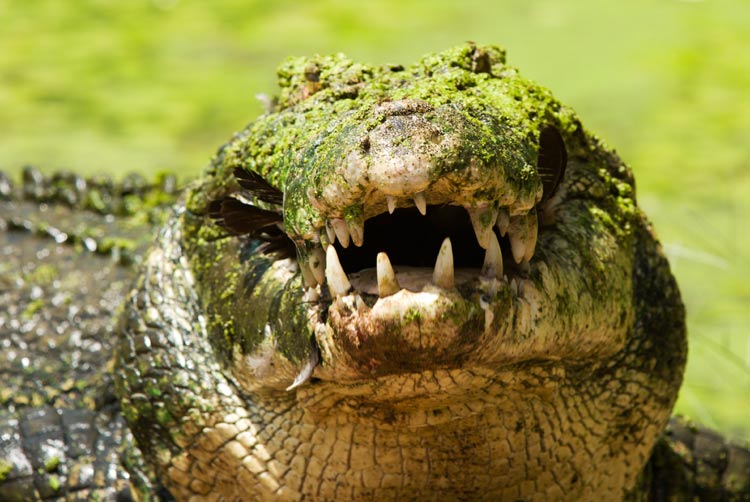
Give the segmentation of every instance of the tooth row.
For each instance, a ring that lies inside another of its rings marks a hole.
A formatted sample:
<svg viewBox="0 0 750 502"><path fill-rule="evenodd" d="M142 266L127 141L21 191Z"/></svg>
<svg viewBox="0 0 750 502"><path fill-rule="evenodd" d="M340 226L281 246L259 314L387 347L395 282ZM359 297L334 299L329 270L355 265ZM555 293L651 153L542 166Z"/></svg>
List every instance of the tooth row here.
<svg viewBox="0 0 750 502"><path fill-rule="evenodd" d="M513 258L516 263L527 266L534 254L538 235L538 220L536 210L532 209L527 214L511 216L507 208L483 207L468 210L478 243L486 250L481 272L481 277L501 279L503 275L503 259L501 249L493 227L496 226L501 237L508 234ZM337 253L332 245L328 245L325 253L322 248L315 248L304 260L300 260L300 268L305 284L310 288L327 281L331 292L337 296L344 296L351 290L351 285L339 261ZM364 236L364 226L361 222L339 218L332 218L326 222L326 233L329 243L333 244L337 238L345 249L352 241L357 247L362 247ZM454 287L454 265L451 241L447 237L440 247L433 274L433 283L441 288L449 289ZM391 295L399 291L400 287L388 257L385 253L378 253L376 266L379 296L383 297ZM426 213L426 203L423 191L414 196L415 204L422 215ZM395 209L395 198L389 196L387 202L390 213Z"/></svg>
<svg viewBox="0 0 750 502"><path fill-rule="evenodd" d="M500 236L509 235L513 258L516 263L529 262L534 255L538 232L538 220L536 210L532 209L527 214L510 216L508 209L504 208L485 207L468 209L469 214L478 244L485 250L489 250L494 235L493 226L497 227ZM326 234L330 243L334 243L337 238L343 248L348 248L351 241L358 247L362 247L364 240L364 222L353 219L347 221L341 218L333 218L326 221ZM426 214L426 201L424 192L420 192L414 195L415 205L422 215ZM396 199L392 196L387 196L388 213L393 213L396 206ZM311 270L318 278L319 273Z"/></svg>
<svg viewBox="0 0 750 502"><path fill-rule="evenodd" d="M337 238L343 247L347 249L351 241L358 247L363 246L364 234L364 224L363 220L353 219L346 220L342 218L333 218L326 220L325 227L328 239L330 243L334 243ZM427 209L425 194L424 192L420 192L414 195L414 203L418 210L422 215L426 215ZM396 208L397 201L394 196L386 196L387 207L390 214L394 212Z"/></svg>
<svg viewBox="0 0 750 502"><path fill-rule="evenodd" d="M304 264L299 265L306 284L313 290L316 284L323 284L325 279L332 294L336 297L344 296L351 291L351 284L340 262L335 246L329 245L324 253L322 249L314 250ZM444 289L452 289L455 285L453 252L450 238L445 238L438 253L433 273L433 284ZM376 270L378 291L379 297L386 297L394 294L401 290L394 270L386 253L379 252L376 259ZM493 234L489 237L490 242L487 249L481 271L481 276L487 278L501 279L503 275L502 253L497 237Z"/></svg>

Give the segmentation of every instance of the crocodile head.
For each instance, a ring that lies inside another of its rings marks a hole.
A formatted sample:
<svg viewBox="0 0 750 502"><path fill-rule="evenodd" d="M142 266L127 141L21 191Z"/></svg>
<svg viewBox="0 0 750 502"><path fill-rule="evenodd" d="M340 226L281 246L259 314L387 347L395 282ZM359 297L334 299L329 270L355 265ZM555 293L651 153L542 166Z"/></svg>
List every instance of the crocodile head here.
<svg viewBox="0 0 750 502"><path fill-rule="evenodd" d="M582 127L574 112L506 65L502 50L470 44L424 59L412 67L368 67L339 56L289 60L280 70L281 95L268 111L221 149L203 180L190 192L181 220L182 246L191 267L212 353L241 402L285 402L300 423L348 437L349 458L332 486L348 486L361 495L387 492L366 491L361 477L392 468L402 496L433 482L443 489L472 493L532 496L555 486L574 497L619 493L633 484L672 407L681 378L685 352L682 308L674 281L645 220L636 205L631 170ZM374 434L391 434L373 448L391 444L401 457L356 473L351 466L354 445L371 440ZM410 469L404 458L421 447L429 451L430 469ZM525 489L532 464L555 481ZM604 474L593 479L585 470L591 462L599 463ZM341 424L366 423L367 427L344 433ZM504 472L485 482L486 465ZM454 465L461 465L461 475L451 474Z"/></svg>
<svg viewBox="0 0 750 502"><path fill-rule="evenodd" d="M441 58L427 59L413 69L362 67L340 57L291 61L281 70L283 94L277 108L254 123L219 153L210 186L198 188L203 203L206 190L215 202L207 225L219 224L238 234L252 234L236 240L237 252L226 253L224 242L214 241L223 256L209 276L227 285L227 274L239 272L228 306L216 310L216 318L232 319L230 334L223 327L219 346L242 381L264 380L285 388L312 377L327 381L353 381L427 370L479 367L497 368L524 361L601 360L622 350L633 322L633 223L638 218L629 171L619 164L583 162L593 151L572 111L504 65L502 51L467 46ZM274 242L267 254L253 255L254 238ZM260 191L250 178L259 175L268 183ZM277 213L260 216L256 208Z"/></svg>

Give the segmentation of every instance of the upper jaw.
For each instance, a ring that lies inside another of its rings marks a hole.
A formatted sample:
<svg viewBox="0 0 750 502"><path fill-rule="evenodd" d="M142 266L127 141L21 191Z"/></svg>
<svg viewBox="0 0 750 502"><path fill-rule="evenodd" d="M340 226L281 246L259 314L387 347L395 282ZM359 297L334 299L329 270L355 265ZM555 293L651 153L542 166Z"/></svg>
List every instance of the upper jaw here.
<svg viewBox="0 0 750 502"><path fill-rule="evenodd" d="M587 285L570 257L555 262L557 255L550 253L546 271L540 269L534 255L540 238L537 205L542 201L542 182L534 166L534 151L511 131L480 132L470 123L451 123L452 115L438 116L411 114L389 117L372 130L358 129L341 138L332 135L325 139L354 147L324 159L310 158L304 171L306 183L287 183L284 200L284 227L297 246L299 267L308 289L304 299L322 314L313 327L324 365L315 370L332 378L357 378L364 373L407 371L439 365L462 364L469 357L478 364L506 363L535 357L554 358L584 342L593 352L612 345L583 324L578 332L556 333L561 322L574 329L575 320L553 318L549 309L555 308L561 290L573 302L577 290L585 297ZM493 157L481 157L469 137L485 135L493 150Z"/></svg>
<svg viewBox="0 0 750 502"><path fill-rule="evenodd" d="M287 233L300 240L309 240L334 218L344 220L356 245L365 220L399 207L419 207L422 211L426 205L452 204L471 210L494 206L507 208L511 215L526 213L538 203L542 195L542 183L535 169L536 151L517 131L475 122L449 107L425 108L403 106L414 113L390 115L373 110L376 126L360 125L327 135L299 168L299 179L291 177L285 189L284 218Z"/></svg>

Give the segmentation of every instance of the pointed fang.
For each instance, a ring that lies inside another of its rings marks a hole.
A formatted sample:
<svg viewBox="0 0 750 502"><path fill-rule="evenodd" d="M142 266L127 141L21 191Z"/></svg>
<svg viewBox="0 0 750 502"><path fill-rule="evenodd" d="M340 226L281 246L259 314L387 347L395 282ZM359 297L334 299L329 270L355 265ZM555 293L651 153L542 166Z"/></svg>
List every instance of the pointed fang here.
<svg viewBox="0 0 750 502"><path fill-rule="evenodd" d="M420 192L414 195L414 202L417 208L422 215L426 215L427 208L426 205L426 201L425 197L424 192Z"/></svg>
<svg viewBox="0 0 750 502"><path fill-rule="evenodd" d="M481 271L481 275L488 278L494 278L501 279L503 276L503 265L501 249L497 238L493 232L490 238L490 244L485 254L484 263Z"/></svg>
<svg viewBox="0 0 750 502"><path fill-rule="evenodd" d="M331 244L335 243L337 235L336 234L331 220L326 220L325 228L326 230L326 234L328 237L328 239Z"/></svg>
<svg viewBox="0 0 750 502"><path fill-rule="evenodd" d="M480 246L484 249L488 249L490 245L490 236L493 235L493 227L497 219L498 213L497 209L489 207L490 208L476 209L468 210L477 240Z"/></svg>
<svg viewBox="0 0 750 502"><path fill-rule="evenodd" d="M305 292L303 296L303 302L308 303L314 303L318 301L320 297L317 289L312 287L308 287Z"/></svg>
<svg viewBox="0 0 750 502"><path fill-rule="evenodd" d="M528 263L534 255L536 245L538 237L538 216L535 208L528 213L528 233L526 245L526 252L523 260Z"/></svg>
<svg viewBox="0 0 750 502"><path fill-rule="evenodd" d="M308 264L300 259L298 259L298 263L300 271L303 277L303 280L306 286L314 288L317 284L315 277L310 269Z"/></svg>
<svg viewBox="0 0 750 502"><path fill-rule="evenodd" d="M386 253L380 252L377 256L376 263L377 275L378 291L381 298L394 294L401 289L399 285L393 269Z"/></svg>
<svg viewBox="0 0 750 502"><path fill-rule="evenodd" d="M329 288L334 295L338 297L347 294L351 287L349 280L341 265L334 246L328 246L326 253L326 268L325 273Z"/></svg>
<svg viewBox="0 0 750 502"><path fill-rule="evenodd" d="M288 392L306 383L311 377L313 372L319 361L319 356L317 350L313 350L309 356L304 366L303 366L291 385L286 388Z"/></svg>
<svg viewBox="0 0 750 502"><path fill-rule="evenodd" d="M513 257L516 263L528 262L533 256L537 240L538 226L536 211L532 210L528 214L515 216L511 217L508 231Z"/></svg>
<svg viewBox="0 0 750 502"><path fill-rule="evenodd" d="M308 257L308 265L317 283L322 284L325 280L325 264L326 258L325 253L321 247L315 247Z"/></svg>
<svg viewBox="0 0 750 502"><path fill-rule="evenodd" d="M525 225L519 222L513 222L517 218L523 218L523 216L519 217L514 217L511 221L511 225L509 229L509 238L511 246L512 254L514 261L518 264L522 262L526 253L525 242L523 235Z"/></svg>
<svg viewBox="0 0 750 502"><path fill-rule="evenodd" d="M500 208L498 212L497 222L496 225L498 229L500 237L504 237L508 230L510 219L509 212L507 208Z"/></svg>
<svg viewBox="0 0 750 502"><path fill-rule="evenodd" d="M360 247L363 245L364 233L364 225L362 221L348 220L347 223L348 229L351 239L355 246Z"/></svg>
<svg viewBox="0 0 750 502"><path fill-rule="evenodd" d="M341 244L342 248L348 248L350 241L350 234L346 222L342 219L336 218L331 220L331 224L333 228L335 234Z"/></svg>
<svg viewBox="0 0 750 502"><path fill-rule="evenodd" d="M388 210L389 214L393 214L395 210L396 206L396 200L394 196L386 196Z"/></svg>
<svg viewBox="0 0 750 502"><path fill-rule="evenodd" d="M449 238L445 238L441 246L436 262L433 274L433 283L438 286L444 289L450 289L454 287L454 266L451 242Z"/></svg>

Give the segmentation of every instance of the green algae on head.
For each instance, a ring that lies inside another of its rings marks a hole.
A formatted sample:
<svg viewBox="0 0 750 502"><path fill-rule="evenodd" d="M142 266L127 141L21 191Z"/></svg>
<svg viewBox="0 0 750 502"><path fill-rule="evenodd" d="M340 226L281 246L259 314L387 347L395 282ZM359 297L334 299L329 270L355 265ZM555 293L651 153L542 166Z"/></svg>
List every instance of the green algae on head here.
<svg viewBox="0 0 750 502"><path fill-rule="evenodd" d="M141 387L133 376L119 379L123 406L142 445L171 490L186 497L198 493L185 473L221 464L222 496L273 497L285 489L293 497L346 498L400 499L449 493L469 499L621 498L632 486L674 403L684 364L684 313L673 278L646 221L636 205L631 170L583 127L574 112L506 63L502 49L466 44L406 66L365 66L340 55L290 59L278 70L280 91L274 106L220 149L206 175L189 192L186 207L167 224L146 265L140 292L132 296L132 336L161 324L184 326L179 347L158 357L175 359L182 376ZM151 403L137 408L132 393L156 399L177 394L179 404L149 421ZM124 373L147 364L132 351L120 359ZM165 430L190 422L177 441L152 428L155 421ZM160 305L187 294L177 319ZM316 449L289 453L285 447L318 441ZM156 301L144 292L169 276ZM430 459L430 469L409 461L412 456ZM529 465L540 465L541 472L526 477ZM600 466L602 475L589 472L592 462Z"/></svg>
<svg viewBox="0 0 750 502"><path fill-rule="evenodd" d="M220 150L205 182L192 193L189 207L195 214L206 214L211 201L232 200L232 211L225 208L223 226L242 225L242 204L279 212L272 240L297 257L297 267L311 297L346 297L355 280L353 300L359 312L376 305L375 254L385 250L406 295L431 287L431 269L441 240L453 238L459 289L476 280L474 290L486 296L523 283L566 282L580 303L577 280L562 281L559 271L548 273L549 260L562 259L566 251L553 231L539 235L539 225L552 229L571 224L576 233L589 232L602 239L601 246L578 251L575 261L597 272L596 284L614 283L620 286L590 292L592 314L628 319L624 306L630 290L628 282L611 280L631 267L630 259L610 247L614 239L627 246L629 221L637 217L630 190L617 191L618 198L610 196L612 184L630 185L630 172L584 132L575 114L555 100L549 91L521 77L515 69L506 65L502 49L469 44L424 58L410 67L368 67L340 55L289 59L279 70L280 97L274 109L254 122ZM225 243L197 248L196 266L203 272L205 260L224 264L204 276L212 283L258 275L250 261L239 259L239 240L228 253ZM223 351L251 352L267 335L266 318L255 313L244 323L230 322L233 333L222 332ZM237 172L256 173L282 194L283 204L270 204L236 178ZM485 318L488 327L510 317L507 302L492 308L478 307L469 286L461 299L474 305L460 310ZM304 360L329 343L326 336L311 344L297 332L278 350ZM570 223L558 213L562 195L600 195L597 205L569 217ZM245 318L242 293L225 302L228 287L223 292L215 318ZM619 336L605 331L589 338L585 344L614 351L625 338L618 325ZM566 169L574 171L581 157L591 163L580 175L557 188ZM221 235L214 218L196 223L194 231ZM540 237L552 246L538 250L540 256L550 255L540 270L532 259ZM400 239L413 230L421 232L417 243L396 246L389 237ZM346 280L329 282L325 276L340 269ZM293 273L268 290L282 292ZM318 324L298 321L310 337ZM341 284L341 291L330 291L325 282ZM268 224L252 235L268 235ZM561 351L559 335L549 340ZM247 214L250 228L259 216ZM335 367L324 356L321 367ZM257 287L247 298L259 300ZM601 225L609 226L603 235L596 233ZM371 326L367 339L377 339ZM385 318L400 317L389 311Z"/></svg>

